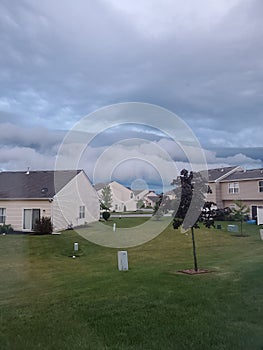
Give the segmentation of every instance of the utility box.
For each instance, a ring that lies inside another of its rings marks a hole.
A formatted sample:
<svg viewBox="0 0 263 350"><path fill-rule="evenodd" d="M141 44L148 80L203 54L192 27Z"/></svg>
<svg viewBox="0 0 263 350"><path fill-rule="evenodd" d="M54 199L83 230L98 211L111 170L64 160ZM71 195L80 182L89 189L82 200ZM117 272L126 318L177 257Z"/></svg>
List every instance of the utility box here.
<svg viewBox="0 0 263 350"><path fill-rule="evenodd" d="M262 241L263 239L263 229L258 230L260 231L260 237Z"/></svg>
<svg viewBox="0 0 263 350"><path fill-rule="evenodd" d="M78 243L74 243L74 251L78 251Z"/></svg>
<svg viewBox="0 0 263 350"><path fill-rule="evenodd" d="M118 270L121 271L128 271L128 255L127 251L118 251Z"/></svg>
<svg viewBox="0 0 263 350"><path fill-rule="evenodd" d="M228 225L227 227L227 231L232 232L238 232L238 225Z"/></svg>
<svg viewBox="0 0 263 350"><path fill-rule="evenodd" d="M258 206L257 209L257 224L259 225L263 224L263 206Z"/></svg>

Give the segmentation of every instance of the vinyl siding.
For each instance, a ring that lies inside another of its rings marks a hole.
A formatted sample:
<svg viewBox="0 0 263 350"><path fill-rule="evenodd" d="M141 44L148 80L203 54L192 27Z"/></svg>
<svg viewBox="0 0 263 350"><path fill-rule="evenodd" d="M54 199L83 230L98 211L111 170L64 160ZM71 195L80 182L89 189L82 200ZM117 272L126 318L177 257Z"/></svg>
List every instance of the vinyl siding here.
<svg viewBox="0 0 263 350"><path fill-rule="evenodd" d="M100 207L98 197L96 192L89 181L84 172L81 172L68 183L54 198L52 205L52 214L54 229L55 231L64 229L68 227L68 225L78 226L81 225L99 220L100 211ZM85 206L85 218L79 218L79 210L80 206Z"/></svg>
<svg viewBox="0 0 263 350"><path fill-rule="evenodd" d="M40 215L43 216L51 216L51 203L47 200L0 200L0 208L6 208L6 224L11 224L14 230L17 231L22 231L23 229L23 210L26 209L40 209Z"/></svg>
<svg viewBox="0 0 263 350"><path fill-rule="evenodd" d="M225 201L228 200L242 200L240 201L247 200L263 200L263 192L259 192L259 181L257 180L244 180L240 181L236 180L231 182L238 182L239 184L239 193L233 194L229 194L228 192L228 188L230 181L228 182L222 182L221 185L221 189L222 197Z"/></svg>

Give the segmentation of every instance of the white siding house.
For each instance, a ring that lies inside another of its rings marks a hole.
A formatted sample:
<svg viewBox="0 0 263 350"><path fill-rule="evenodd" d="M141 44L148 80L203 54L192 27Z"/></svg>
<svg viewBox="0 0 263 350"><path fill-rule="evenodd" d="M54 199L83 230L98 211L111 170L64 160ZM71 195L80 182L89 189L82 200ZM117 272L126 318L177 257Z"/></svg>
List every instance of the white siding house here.
<svg viewBox="0 0 263 350"><path fill-rule="evenodd" d="M76 226L99 220L99 200L95 191L88 178L83 170L77 170L75 171L41 171L19 172L0 172L0 224L11 224L15 231L33 231L36 220L43 216L51 218L53 225L55 231L66 229L69 225Z"/></svg>
<svg viewBox="0 0 263 350"><path fill-rule="evenodd" d="M133 191L119 183L115 181L105 184L98 184L94 186L97 191L99 197L103 202L102 193L102 192L105 187L105 186L109 186L111 190L112 198L112 204L110 208L109 209L113 211L121 212L128 211L136 211L137 207L137 200L135 196Z"/></svg>

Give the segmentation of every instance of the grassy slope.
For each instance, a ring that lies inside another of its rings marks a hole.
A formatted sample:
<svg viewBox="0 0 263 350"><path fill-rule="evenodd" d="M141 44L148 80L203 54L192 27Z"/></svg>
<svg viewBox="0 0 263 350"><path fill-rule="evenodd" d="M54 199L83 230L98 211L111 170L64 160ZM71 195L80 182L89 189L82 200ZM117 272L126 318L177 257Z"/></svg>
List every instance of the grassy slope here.
<svg viewBox="0 0 263 350"><path fill-rule="evenodd" d="M263 266L263 242L259 240L258 227L251 225L244 226L244 232L250 232L250 237L239 238L232 236L224 230L225 222L222 230L202 229L196 231L197 250L199 266L213 270L211 274L192 276L176 274L179 269L192 267L191 238L169 227L156 239L144 245L128 250L130 271L126 272L117 272L117 250L100 247L90 243L71 230L59 236L0 236L0 260L1 264L0 277L1 282L0 293L1 306L0 313L0 349L170 349L263 349L263 300L262 296L263 286L262 272ZM75 241L79 241L80 257L74 260L69 257L72 253L72 248Z"/></svg>

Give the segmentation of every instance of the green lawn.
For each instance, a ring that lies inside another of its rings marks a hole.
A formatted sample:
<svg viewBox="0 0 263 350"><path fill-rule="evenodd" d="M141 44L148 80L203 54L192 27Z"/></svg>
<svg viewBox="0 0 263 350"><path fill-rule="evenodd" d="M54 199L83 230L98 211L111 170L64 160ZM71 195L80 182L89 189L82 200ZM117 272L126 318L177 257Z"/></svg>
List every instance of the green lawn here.
<svg viewBox="0 0 263 350"><path fill-rule="evenodd" d="M130 349L154 349L158 350L173 349L226 349L263 350L263 243L259 237L259 228L255 225L244 225L244 233L248 233L249 237L236 237L226 231L226 223L222 223L222 230L210 229L196 230L196 242L199 267L213 270L210 274L190 276L177 273L180 269L193 267L191 237L169 227L155 239L141 246L128 249L129 261L129 272L121 272L117 271L117 249L105 248L90 243L73 231L67 231L60 235L40 236L12 235L0 236L0 279L1 283L0 288L0 346L1 350L59 349ZM73 242L79 242L79 257L72 259ZM125 219L121 218L122 225L125 225ZM138 219L134 218L133 227Z"/></svg>

